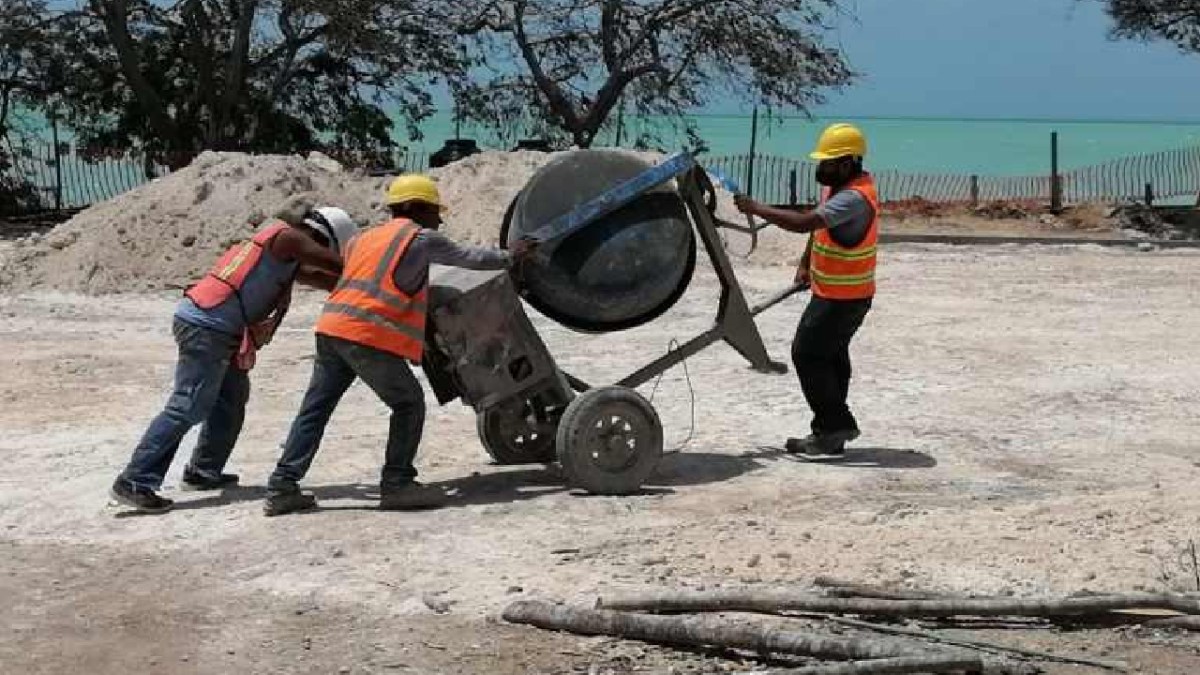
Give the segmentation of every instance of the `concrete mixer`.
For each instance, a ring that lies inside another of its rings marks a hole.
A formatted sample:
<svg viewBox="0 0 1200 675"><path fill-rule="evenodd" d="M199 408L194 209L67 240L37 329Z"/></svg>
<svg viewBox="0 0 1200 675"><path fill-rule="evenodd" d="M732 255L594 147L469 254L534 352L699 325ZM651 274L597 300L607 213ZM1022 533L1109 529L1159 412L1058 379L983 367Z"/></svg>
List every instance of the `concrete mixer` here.
<svg viewBox="0 0 1200 675"><path fill-rule="evenodd" d="M802 289L789 287L755 308L749 307L723 246L714 215L715 195L705 173L690 154L676 154L655 167L628 152L609 150L585 150L562 154L535 174L511 204L500 235L504 245L526 237L540 243L535 254L513 274L439 268L431 274L428 346L423 368L441 405L459 399L476 409L478 433L487 452L498 464L559 463L570 485L597 494L620 495L638 492L657 466L663 453L663 428L654 407L635 389L717 341L725 341L761 373L787 373L787 367L770 358L752 317ZM561 370L525 313L521 297L544 315L574 330L591 333L611 333L650 322L671 307L686 290L696 263L697 233L719 278L721 293L713 327L612 385L593 386Z"/></svg>

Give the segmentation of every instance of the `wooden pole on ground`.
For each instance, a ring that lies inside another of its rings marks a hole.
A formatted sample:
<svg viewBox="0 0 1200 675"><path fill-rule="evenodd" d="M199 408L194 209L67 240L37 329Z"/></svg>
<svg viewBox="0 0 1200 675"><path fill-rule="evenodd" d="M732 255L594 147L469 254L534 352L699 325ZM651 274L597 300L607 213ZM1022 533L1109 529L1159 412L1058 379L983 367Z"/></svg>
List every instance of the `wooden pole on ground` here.
<svg viewBox="0 0 1200 675"><path fill-rule="evenodd" d="M944 598L921 600L896 600L869 598L832 598L784 589L723 589L712 591L689 591L655 592L601 600L597 605L608 609L665 612L702 612L741 611L767 613L793 611L897 617L1008 616L1039 617L1062 617L1104 613L1125 609L1169 609L1185 614L1200 615L1200 599L1183 595L1139 593L1058 598Z"/></svg>

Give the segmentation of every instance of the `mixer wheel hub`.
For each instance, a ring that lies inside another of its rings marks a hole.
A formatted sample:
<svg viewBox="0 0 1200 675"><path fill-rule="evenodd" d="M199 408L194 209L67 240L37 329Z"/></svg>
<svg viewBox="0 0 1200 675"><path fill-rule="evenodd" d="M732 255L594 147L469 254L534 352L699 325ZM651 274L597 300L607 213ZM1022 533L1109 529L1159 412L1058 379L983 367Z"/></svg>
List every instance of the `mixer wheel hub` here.
<svg viewBox="0 0 1200 675"><path fill-rule="evenodd" d="M657 466L663 453L663 438L661 422L651 404L634 390L617 385L584 391L568 406L559 423L557 434L558 459L571 485L595 494L622 495L638 492Z"/></svg>
<svg viewBox="0 0 1200 675"><path fill-rule="evenodd" d="M520 401L515 403L490 408L477 415L477 430L485 449L495 462L500 465L543 464L556 461L554 422L539 420L529 402Z"/></svg>

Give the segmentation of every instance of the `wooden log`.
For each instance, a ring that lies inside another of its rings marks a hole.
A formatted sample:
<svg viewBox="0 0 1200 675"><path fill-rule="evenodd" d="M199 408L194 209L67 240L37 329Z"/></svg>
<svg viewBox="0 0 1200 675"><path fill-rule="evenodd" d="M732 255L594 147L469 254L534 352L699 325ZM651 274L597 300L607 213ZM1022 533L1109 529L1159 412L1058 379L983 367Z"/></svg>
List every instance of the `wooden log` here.
<svg viewBox="0 0 1200 675"><path fill-rule="evenodd" d="M799 668L768 671L768 675L899 675L915 673L941 673L966 671L971 673L978 663L971 658L950 657L904 657L811 666Z"/></svg>
<svg viewBox="0 0 1200 675"><path fill-rule="evenodd" d="M891 626L840 617L823 617L827 620L853 627L887 634L914 637L952 646L1015 655L1039 661L1084 665L1119 672L1128 672L1127 664L1110 661L1104 661L1068 656L1064 656L1048 652L1008 646L985 641L953 638L932 631Z"/></svg>
<svg viewBox="0 0 1200 675"><path fill-rule="evenodd" d="M881 659L903 656L925 656L930 650L891 641L835 638L784 630L747 620L733 620L703 615L668 617L558 605L540 601L518 601L509 605L502 614L505 621L584 635L604 635L664 644L695 646L716 646L753 651L762 654L792 654L830 660Z"/></svg>
<svg viewBox="0 0 1200 675"><path fill-rule="evenodd" d="M1124 609L1170 609L1187 614L1200 614L1200 600L1176 594L1139 593L1059 598L951 598L916 600L894 600L870 598L831 598L783 589L722 589L713 591L690 591L656 592L598 601L597 606L608 609L662 612L697 612L742 611L766 613L792 611L898 617L1007 616L1046 617L1075 616L1101 613Z"/></svg>
<svg viewBox="0 0 1200 675"><path fill-rule="evenodd" d="M899 590L841 580L832 577L818 576L813 581L813 585L822 589L824 595L831 597L849 598L854 597L899 600L912 600L931 599L944 596L930 592L914 590Z"/></svg>
<svg viewBox="0 0 1200 675"><path fill-rule="evenodd" d="M1200 617L1196 616L1179 616L1175 617L1157 618L1146 621L1142 624L1148 627L1163 628L1177 628L1196 632L1200 632Z"/></svg>

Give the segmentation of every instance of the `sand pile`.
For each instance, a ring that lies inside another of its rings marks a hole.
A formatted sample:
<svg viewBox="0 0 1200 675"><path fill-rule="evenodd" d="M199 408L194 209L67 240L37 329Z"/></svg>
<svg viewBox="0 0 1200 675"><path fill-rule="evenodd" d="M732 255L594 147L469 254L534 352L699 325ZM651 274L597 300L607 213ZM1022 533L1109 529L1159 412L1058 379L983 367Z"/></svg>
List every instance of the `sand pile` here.
<svg viewBox="0 0 1200 675"><path fill-rule="evenodd" d="M88 209L44 235L21 240L0 275L0 287L16 290L41 287L90 293L103 293L183 288L201 275L225 247L250 235L288 195L312 191L322 199L344 207L357 219L368 219L378 205L380 179L366 179L324 168L301 157L265 156L205 152L184 169Z"/></svg>
<svg viewBox="0 0 1200 675"><path fill-rule="evenodd" d="M18 242L0 270L0 290L17 291L40 287L95 294L184 288L200 276L226 246L250 235L289 196L302 192L314 192L322 202L341 206L362 223L377 222L384 217L381 202L389 177L370 177L342 170L326 158L205 152L184 169L88 209L43 236L33 236ZM495 243L505 209L530 176L550 155L531 152L483 153L431 173L438 179L444 197L452 207L444 231L458 240L478 244Z"/></svg>

